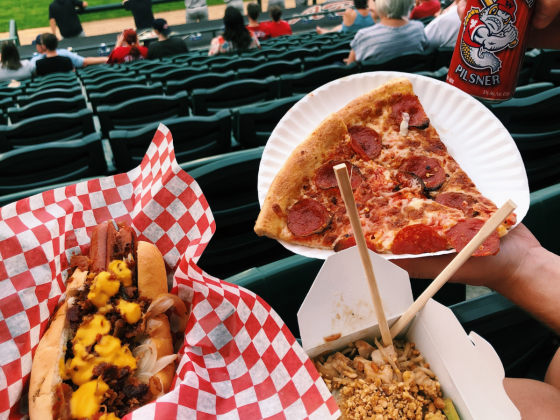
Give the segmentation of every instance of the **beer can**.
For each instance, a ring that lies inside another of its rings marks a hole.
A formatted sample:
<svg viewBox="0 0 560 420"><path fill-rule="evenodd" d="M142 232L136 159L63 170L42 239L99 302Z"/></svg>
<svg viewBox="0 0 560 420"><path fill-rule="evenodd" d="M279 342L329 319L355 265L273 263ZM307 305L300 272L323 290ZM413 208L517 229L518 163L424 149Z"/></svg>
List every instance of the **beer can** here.
<svg viewBox="0 0 560 420"><path fill-rule="evenodd" d="M473 96L486 101L498 102L510 99L514 94L522 64L529 32L534 0L467 0L464 19L457 41L447 76L447 82Z"/></svg>

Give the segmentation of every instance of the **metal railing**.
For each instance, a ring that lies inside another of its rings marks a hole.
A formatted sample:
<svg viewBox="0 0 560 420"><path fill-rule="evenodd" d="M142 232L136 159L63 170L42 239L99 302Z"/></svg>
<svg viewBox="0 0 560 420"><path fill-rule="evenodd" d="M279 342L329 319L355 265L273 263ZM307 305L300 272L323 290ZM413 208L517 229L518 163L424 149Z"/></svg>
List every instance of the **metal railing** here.
<svg viewBox="0 0 560 420"><path fill-rule="evenodd" d="M112 3L114 4L101 5L97 6L93 6L85 8L77 8L78 14L85 14L115 10L124 9L124 5L121 3ZM152 5L176 2L180 2L182 0L152 0ZM262 10L261 0L257 0L259 5ZM312 0L312 4L316 6L316 0Z"/></svg>
<svg viewBox="0 0 560 420"><path fill-rule="evenodd" d="M18 34L16 21L12 19L12 20L9 21L9 34L8 38L6 38L0 39L0 43L6 41L12 41L14 42L16 46L20 46L20 43Z"/></svg>
<svg viewBox="0 0 560 420"><path fill-rule="evenodd" d="M126 7L121 3L112 3L114 4L109 4L89 7L85 8L78 8L76 9L79 14L87 14L92 13L109 11L123 9ZM152 0L152 6L159 4L169 3L176 2L180 2L180 0Z"/></svg>
<svg viewBox="0 0 560 420"><path fill-rule="evenodd" d="M222 32L222 27L215 27L215 28L199 30L193 30L186 32L176 33L172 34L172 37L180 37L184 39L193 35L211 33L213 37ZM343 12L347 9L339 9L341 10L329 11L324 11L313 13L301 15L296 15L286 18L290 20L300 18L298 19L306 20L311 17L315 16L324 15L332 15L339 12ZM77 53L83 51L95 49L99 47L98 43L93 45L72 48L72 51ZM112 47L116 44L113 42L104 44L108 47ZM144 39L141 41L145 41L148 39ZM168 0L162 0L165 1L170 1Z"/></svg>

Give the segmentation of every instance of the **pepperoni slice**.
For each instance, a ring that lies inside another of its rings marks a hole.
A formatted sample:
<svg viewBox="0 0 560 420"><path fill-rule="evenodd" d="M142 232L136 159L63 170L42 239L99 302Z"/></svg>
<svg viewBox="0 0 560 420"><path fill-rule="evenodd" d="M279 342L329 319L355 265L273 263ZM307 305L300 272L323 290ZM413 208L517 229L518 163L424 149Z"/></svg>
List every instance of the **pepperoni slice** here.
<svg viewBox="0 0 560 420"><path fill-rule="evenodd" d="M410 225L405 227L398 232L393 242L392 249L393 254L414 254L431 253L439 251L446 250L447 246L447 240L442 237L432 228L428 226L420 224L415 225Z"/></svg>
<svg viewBox="0 0 560 420"><path fill-rule="evenodd" d="M379 156L382 149L382 145L381 136L374 130L368 127L362 126L353 126L348 128L348 130L352 140L351 144L354 151L366 160L372 160Z"/></svg>
<svg viewBox="0 0 560 420"><path fill-rule="evenodd" d="M420 193L423 193L425 187L424 183L421 178L413 173L409 172L397 172L396 179L398 183L398 189L410 188L416 190Z"/></svg>
<svg viewBox="0 0 560 420"><path fill-rule="evenodd" d="M313 199L307 198L297 202L288 210L287 225L290 231L297 236L307 236L324 231L329 225L331 221L331 216L325 207Z"/></svg>
<svg viewBox="0 0 560 420"><path fill-rule="evenodd" d="M481 219L471 218L459 222L448 231L447 234L448 239L451 245L459 252L463 249L478 232L485 223ZM500 240L498 232L494 231L478 249L472 255L478 257L483 256L495 255L499 252Z"/></svg>
<svg viewBox="0 0 560 420"><path fill-rule="evenodd" d="M405 172L410 172L420 177L424 184L427 191L433 191L439 189L446 179L446 174L443 168L440 166L439 161L434 158L430 158L423 156L413 156L404 162L399 169Z"/></svg>
<svg viewBox="0 0 560 420"><path fill-rule="evenodd" d="M477 213L473 210L473 206L477 201L470 195L458 192L447 192L445 193L441 193L436 196L435 201L440 204L463 211L466 217L474 217Z"/></svg>
<svg viewBox="0 0 560 420"><path fill-rule="evenodd" d="M423 130L429 126L430 121L423 108L417 96L413 95L404 95L399 98L395 104L393 104L391 116L390 116L399 126L402 121L402 113L405 112L409 114L410 119L408 125L410 127L415 127Z"/></svg>
<svg viewBox="0 0 560 420"><path fill-rule="evenodd" d="M337 252L356 246L356 241L354 236L353 235L349 235L349 236L344 237L337 242L334 247L334 251ZM375 245L366 238L366 244L368 248L369 249L377 253L379 252L376 250Z"/></svg>
<svg viewBox="0 0 560 420"><path fill-rule="evenodd" d="M351 177L351 185L352 189L356 189L362 182L362 176L360 170L355 166L348 162L344 162L335 160L331 160L323 165L317 172L315 178L316 186L322 189L328 189L338 187L336 176L334 172L333 167L340 164L345 163L348 169L348 173Z"/></svg>

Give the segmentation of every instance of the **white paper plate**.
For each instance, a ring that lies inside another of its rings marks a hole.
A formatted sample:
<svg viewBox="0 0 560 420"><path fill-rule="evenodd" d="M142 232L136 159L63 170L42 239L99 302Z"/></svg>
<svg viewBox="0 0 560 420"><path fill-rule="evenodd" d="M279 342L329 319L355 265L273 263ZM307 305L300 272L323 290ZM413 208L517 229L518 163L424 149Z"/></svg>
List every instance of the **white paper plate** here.
<svg viewBox="0 0 560 420"><path fill-rule="evenodd" d="M518 223L523 219L529 209L530 199L527 176L520 154L514 141L502 124L485 106L464 92L448 84L423 76L397 72L373 72L354 75L330 82L302 98L282 119L275 128L264 150L259 170L258 181L259 202L262 207L272 181L296 146L330 114L338 111L355 98L397 77L407 77L413 85L414 91L419 98L429 118L450 153L469 176L483 195L490 199L499 207L511 198L517 205L516 213ZM333 250L324 250L289 244L279 241L285 247L295 253L314 258L324 259L333 254ZM408 255L382 254L388 259L423 257L455 252L451 250L432 254Z"/></svg>

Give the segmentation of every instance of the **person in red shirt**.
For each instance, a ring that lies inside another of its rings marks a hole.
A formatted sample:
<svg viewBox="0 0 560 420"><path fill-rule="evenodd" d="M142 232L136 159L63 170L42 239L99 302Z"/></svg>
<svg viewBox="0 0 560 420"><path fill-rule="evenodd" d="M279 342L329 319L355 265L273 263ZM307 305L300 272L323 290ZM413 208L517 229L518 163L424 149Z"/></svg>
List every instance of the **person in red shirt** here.
<svg viewBox="0 0 560 420"><path fill-rule="evenodd" d="M269 9L269 14L272 20L273 21L268 23L268 29L272 38L281 36L286 35L292 35L292 31L291 27L287 21L281 20L282 13L282 9L278 6L271 6Z"/></svg>
<svg viewBox="0 0 560 420"><path fill-rule="evenodd" d="M139 45L137 34L133 29L127 29L117 37L117 42L114 49L111 53L108 58L107 64L111 65L140 60L145 60L148 56L148 48Z"/></svg>
<svg viewBox="0 0 560 420"><path fill-rule="evenodd" d="M441 3L437 0L416 0L416 6L412 10L410 16L411 19L420 19L431 16L435 16L435 14L439 12L441 8Z"/></svg>
<svg viewBox="0 0 560 420"><path fill-rule="evenodd" d="M260 8L257 2L252 2L247 5L247 15L249 20L249 24L247 25L247 29L253 33L260 41L270 38L270 34L267 22L259 23L258 18L260 14Z"/></svg>

